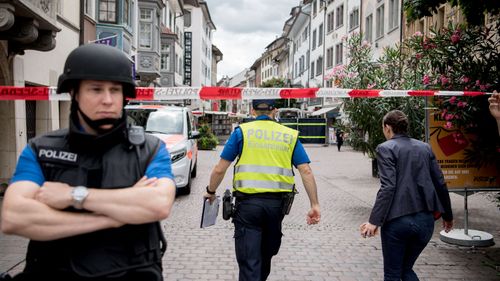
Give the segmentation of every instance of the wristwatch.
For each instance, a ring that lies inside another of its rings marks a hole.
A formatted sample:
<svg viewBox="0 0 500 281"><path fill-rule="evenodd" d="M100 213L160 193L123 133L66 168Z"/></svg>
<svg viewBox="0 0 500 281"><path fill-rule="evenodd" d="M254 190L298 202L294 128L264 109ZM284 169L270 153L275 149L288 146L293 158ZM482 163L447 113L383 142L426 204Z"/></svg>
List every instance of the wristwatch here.
<svg viewBox="0 0 500 281"><path fill-rule="evenodd" d="M210 192L209 187L207 184L206 188L206 192L211 195L215 195L216 193L216 191L211 191Z"/></svg>
<svg viewBox="0 0 500 281"><path fill-rule="evenodd" d="M78 186L74 187L71 194L72 196L73 204L72 204L74 208L78 209L82 209L84 200L86 199L89 193L87 187L83 186Z"/></svg>

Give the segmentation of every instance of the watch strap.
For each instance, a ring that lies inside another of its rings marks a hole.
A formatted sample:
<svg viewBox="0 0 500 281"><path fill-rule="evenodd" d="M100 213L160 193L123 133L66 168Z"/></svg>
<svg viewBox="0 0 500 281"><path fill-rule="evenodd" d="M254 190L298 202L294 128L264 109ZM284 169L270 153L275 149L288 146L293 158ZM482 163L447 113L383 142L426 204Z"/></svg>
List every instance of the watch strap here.
<svg viewBox="0 0 500 281"><path fill-rule="evenodd" d="M215 195L216 193L216 191L210 191L208 184L206 187L206 192L211 195Z"/></svg>

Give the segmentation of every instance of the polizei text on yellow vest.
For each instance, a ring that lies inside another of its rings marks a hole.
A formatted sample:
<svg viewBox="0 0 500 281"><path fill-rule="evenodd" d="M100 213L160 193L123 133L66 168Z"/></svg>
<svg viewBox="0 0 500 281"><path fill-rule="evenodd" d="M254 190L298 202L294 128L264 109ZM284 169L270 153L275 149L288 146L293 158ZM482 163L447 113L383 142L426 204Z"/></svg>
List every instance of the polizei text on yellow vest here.
<svg viewBox="0 0 500 281"><path fill-rule="evenodd" d="M292 192L294 187L294 177L291 160L298 137L298 132L275 122L270 120L258 120L240 125L243 137L243 147L241 155L235 166L235 172L233 182L234 189L240 192L249 194L271 192Z"/></svg>

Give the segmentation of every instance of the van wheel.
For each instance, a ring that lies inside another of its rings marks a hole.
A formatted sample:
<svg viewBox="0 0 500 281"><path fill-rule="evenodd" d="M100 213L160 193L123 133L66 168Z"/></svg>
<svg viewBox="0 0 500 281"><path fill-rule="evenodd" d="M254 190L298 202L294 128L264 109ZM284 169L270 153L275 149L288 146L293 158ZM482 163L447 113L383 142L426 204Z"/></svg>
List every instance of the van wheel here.
<svg viewBox="0 0 500 281"><path fill-rule="evenodd" d="M191 193L191 189L192 181L191 176L188 177L188 182L186 186L182 189L182 193L185 195L187 195Z"/></svg>
<svg viewBox="0 0 500 281"><path fill-rule="evenodd" d="M191 193L191 188L192 182L191 177L189 177L188 182L188 183L183 189L183 194L187 195Z"/></svg>
<svg viewBox="0 0 500 281"><path fill-rule="evenodd" d="M192 171L191 172L191 177L194 178L197 176L197 162L196 162L194 167Z"/></svg>

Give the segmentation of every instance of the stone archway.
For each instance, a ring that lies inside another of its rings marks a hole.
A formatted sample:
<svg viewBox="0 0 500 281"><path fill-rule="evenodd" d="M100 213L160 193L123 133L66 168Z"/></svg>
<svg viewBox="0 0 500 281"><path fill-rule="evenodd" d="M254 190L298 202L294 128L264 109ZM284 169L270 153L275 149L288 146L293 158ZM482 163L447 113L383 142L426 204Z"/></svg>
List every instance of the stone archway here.
<svg viewBox="0 0 500 281"><path fill-rule="evenodd" d="M16 162L16 147L15 124L15 108L14 101L2 101L0 103L0 131L4 132L0 137L0 193L2 192L3 184L7 182L11 176ZM9 55L6 41L0 41L0 86L13 85L12 59Z"/></svg>

